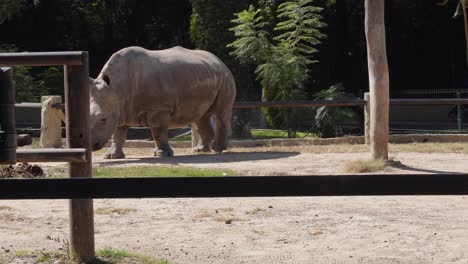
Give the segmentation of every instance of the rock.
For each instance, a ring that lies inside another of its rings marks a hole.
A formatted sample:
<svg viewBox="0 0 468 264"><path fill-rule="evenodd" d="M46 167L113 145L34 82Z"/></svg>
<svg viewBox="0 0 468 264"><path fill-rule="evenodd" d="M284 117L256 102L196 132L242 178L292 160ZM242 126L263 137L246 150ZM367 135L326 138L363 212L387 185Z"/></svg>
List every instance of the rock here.
<svg viewBox="0 0 468 264"><path fill-rule="evenodd" d="M17 146L22 146L31 145L32 143L32 139L31 135L27 134L21 134L17 136Z"/></svg>

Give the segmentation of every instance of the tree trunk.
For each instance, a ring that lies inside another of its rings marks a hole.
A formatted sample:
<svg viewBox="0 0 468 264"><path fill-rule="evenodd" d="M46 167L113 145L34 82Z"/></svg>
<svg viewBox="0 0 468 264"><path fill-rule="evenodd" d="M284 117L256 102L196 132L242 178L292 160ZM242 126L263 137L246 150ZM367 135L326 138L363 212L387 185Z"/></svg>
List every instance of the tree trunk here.
<svg viewBox="0 0 468 264"><path fill-rule="evenodd" d="M370 127L371 157L374 159L388 159L388 145L389 123L389 78L386 51L385 25L384 20L384 0L365 0L365 29L367 44L368 67L369 79L370 101Z"/></svg>
<svg viewBox="0 0 468 264"><path fill-rule="evenodd" d="M463 13L464 22L465 38L465 44L466 50L465 48L467 64L465 65L468 65L468 20L466 10L466 4L465 0L461 0L462 9Z"/></svg>

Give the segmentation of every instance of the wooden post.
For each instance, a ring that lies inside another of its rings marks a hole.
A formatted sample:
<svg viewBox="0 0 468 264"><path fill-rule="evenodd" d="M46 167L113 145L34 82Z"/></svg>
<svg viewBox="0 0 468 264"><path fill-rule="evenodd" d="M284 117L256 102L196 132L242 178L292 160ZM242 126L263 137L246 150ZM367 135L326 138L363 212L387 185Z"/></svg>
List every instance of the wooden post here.
<svg viewBox="0 0 468 264"><path fill-rule="evenodd" d="M367 91L365 94L364 92L364 100L366 103L364 106L364 128L365 144L368 145L370 144L370 131L369 133L370 127L370 95Z"/></svg>
<svg viewBox="0 0 468 264"><path fill-rule="evenodd" d="M17 145L15 122L15 89L14 84L12 78L12 68L0 68L0 164L9 164L16 163L16 143Z"/></svg>
<svg viewBox="0 0 468 264"><path fill-rule="evenodd" d="M62 147L62 142L61 138L62 134L62 130L61 126L62 122L62 109L57 109L52 107L53 104L62 104L62 96L41 96L41 125L40 146L43 148L58 148Z"/></svg>
<svg viewBox="0 0 468 264"><path fill-rule="evenodd" d="M385 25L384 20L384 0L365 0L365 29L367 44L368 70L369 74L370 106L370 129L371 157L374 159L388 159L389 110L389 80L386 50Z"/></svg>
<svg viewBox="0 0 468 264"><path fill-rule="evenodd" d="M90 118L89 77L88 52L82 52L83 64L78 66L64 66L65 82L66 128L67 144L67 148L86 148L86 162L70 162L69 167L69 174L71 178L80 177L92 177L92 163L91 148L90 127L89 122ZM70 243L72 254L81 260L86 261L92 260L95 256L94 233L93 208L93 203L92 199L72 199L70 202Z"/></svg>

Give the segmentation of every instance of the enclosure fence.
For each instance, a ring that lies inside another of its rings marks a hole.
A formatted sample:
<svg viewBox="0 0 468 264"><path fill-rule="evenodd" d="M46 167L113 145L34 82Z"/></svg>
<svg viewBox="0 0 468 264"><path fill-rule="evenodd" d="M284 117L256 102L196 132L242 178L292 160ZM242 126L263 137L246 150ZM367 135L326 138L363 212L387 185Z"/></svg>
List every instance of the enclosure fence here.
<svg viewBox="0 0 468 264"><path fill-rule="evenodd" d="M164 178L92 178L92 159L90 143L89 115L88 56L87 52L65 52L63 53L24 53L0 54L0 66L12 66L65 65L65 94L66 140L68 149L39 150L16 150L16 142L11 140L14 130L14 101L10 94L14 93L10 69L0 71L0 126L0 164L9 164L19 161L60 161L69 162L69 179L0 179L0 199L70 199L70 221L71 249L77 257L83 260L91 260L95 257L94 246L93 198L164 198L187 197L260 197L283 196L394 195L468 195L468 174L439 174L423 175L417 174L395 175L354 175L264 176L223 177L196 178L190 177ZM363 106L368 109L369 101L358 99L354 100L275 102L238 102L235 108L337 106ZM438 104L468 104L468 99L446 99L440 100L399 99L391 100L393 104L431 105Z"/></svg>

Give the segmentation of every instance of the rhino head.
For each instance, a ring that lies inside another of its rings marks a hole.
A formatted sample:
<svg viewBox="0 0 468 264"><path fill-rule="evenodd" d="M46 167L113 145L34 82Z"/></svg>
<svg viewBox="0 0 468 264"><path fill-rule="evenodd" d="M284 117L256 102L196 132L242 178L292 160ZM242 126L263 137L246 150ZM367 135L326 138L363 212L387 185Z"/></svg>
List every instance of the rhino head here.
<svg viewBox="0 0 468 264"><path fill-rule="evenodd" d="M114 89L111 89L109 77L104 76L104 78L100 76L95 79L90 78L89 82L90 88L90 118L91 140L93 151L98 150L104 147L111 137L114 130L117 126L120 113L119 108L119 99Z"/></svg>

